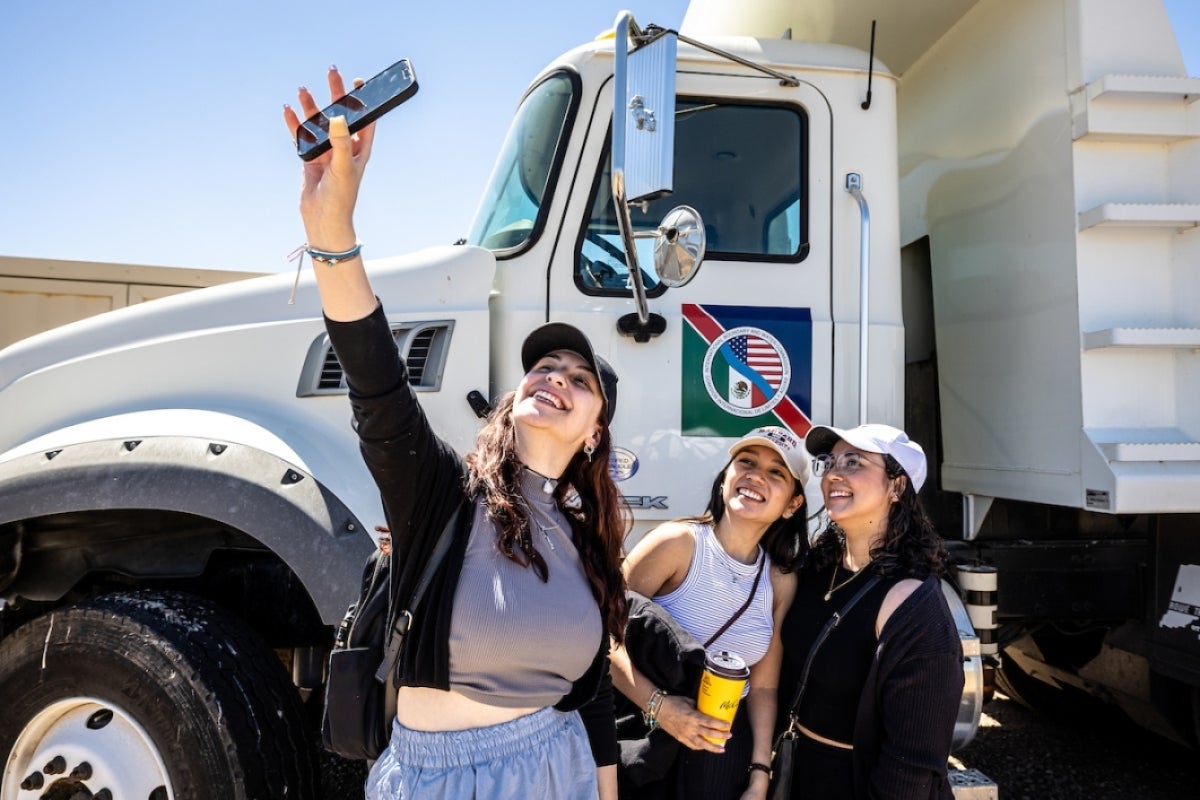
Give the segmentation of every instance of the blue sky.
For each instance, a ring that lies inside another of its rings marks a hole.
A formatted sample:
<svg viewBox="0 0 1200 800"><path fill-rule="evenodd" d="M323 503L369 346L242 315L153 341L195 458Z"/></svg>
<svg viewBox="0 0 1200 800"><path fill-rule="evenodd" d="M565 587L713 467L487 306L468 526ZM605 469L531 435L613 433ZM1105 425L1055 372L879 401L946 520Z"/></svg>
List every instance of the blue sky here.
<svg viewBox="0 0 1200 800"><path fill-rule="evenodd" d="M324 71L331 62L350 75L368 76L402 56L412 59L422 88L409 105L384 118L359 208L358 230L370 258L396 254L464 236L513 112L527 84L555 56L609 28L620 8L631 8L639 22L679 27L688 0L527 0L521 4L457 0L429 3L371 0L349 4L308 0L5 0L0 25L0 46L9 66L0 73L0 94L9 110L0 141L8 153L0 227L0 255L262 271L286 270L284 255L303 239L295 206L300 171L280 114L300 83L324 93ZM1200 0L1167 0L1191 75L1200 75Z"/></svg>

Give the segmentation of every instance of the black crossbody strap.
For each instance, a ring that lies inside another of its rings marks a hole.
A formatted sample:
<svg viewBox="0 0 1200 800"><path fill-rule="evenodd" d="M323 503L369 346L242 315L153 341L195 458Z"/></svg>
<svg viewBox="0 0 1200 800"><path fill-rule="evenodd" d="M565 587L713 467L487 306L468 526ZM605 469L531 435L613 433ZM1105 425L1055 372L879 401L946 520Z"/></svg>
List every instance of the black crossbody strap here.
<svg viewBox="0 0 1200 800"><path fill-rule="evenodd" d="M850 599L842 608L831 616L819 633L809 651L805 662L789 712L790 725L795 725L797 711L805 690L810 671L815 655L825 640L858 601L872 589L880 581L880 576L874 574Z"/></svg>
<svg viewBox="0 0 1200 800"><path fill-rule="evenodd" d="M760 559L759 566L753 585L748 597L745 602L703 645L706 650L715 641L746 611L751 604L754 598L762 576L767 558L765 552L763 552Z"/></svg>
<svg viewBox="0 0 1200 800"><path fill-rule="evenodd" d="M412 610L418 606L450 548L458 519L462 509L460 504L445 525L415 586L409 601L401 612L396 614L390 626L383 659L375 676L378 681L385 683L396 662L403 640L411 627L413 619ZM390 574L390 579L395 577Z"/></svg>

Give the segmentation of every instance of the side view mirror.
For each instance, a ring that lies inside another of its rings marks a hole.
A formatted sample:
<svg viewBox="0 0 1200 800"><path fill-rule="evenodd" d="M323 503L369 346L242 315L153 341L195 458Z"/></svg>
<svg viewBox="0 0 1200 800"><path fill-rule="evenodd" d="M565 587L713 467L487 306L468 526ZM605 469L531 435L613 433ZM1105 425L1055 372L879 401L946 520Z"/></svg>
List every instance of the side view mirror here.
<svg viewBox="0 0 1200 800"><path fill-rule="evenodd" d="M654 268L659 281L671 288L683 287L696 275L704 256L706 247L706 236L702 220L698 212L690 206L681 205L668 212L658 229L654 249Z"/></svg>
<svg viewBox="0 0 1200 800"><path fill-rule="evenodd" d="M628 206L671 193L673 186L675 83L677 33L652 27L645 32L638 28L630 12L622 10L616 18L614 44L614 98L611 171L614 206L632 281L636 313L620 318L617 329L641 343L664 332L666 324L662 316L650 314L634 239L649 236L656 237L654 252L655 271L663 284L672 288L687 284L699 269L705 250L704 226L697 211L684 205L669 211L657 231L634 234ZM636 48L630 51L631 40Z"/></svg>

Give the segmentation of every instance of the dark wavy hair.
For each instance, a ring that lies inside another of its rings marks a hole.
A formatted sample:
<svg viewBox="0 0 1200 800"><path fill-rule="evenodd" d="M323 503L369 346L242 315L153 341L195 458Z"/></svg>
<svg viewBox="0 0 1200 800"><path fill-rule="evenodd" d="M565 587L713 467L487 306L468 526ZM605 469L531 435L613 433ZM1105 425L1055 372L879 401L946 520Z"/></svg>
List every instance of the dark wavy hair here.
<svg viewBox="0 0 1200 800"><path fill-rule="evenodd" d="M574 540L592 591L601 611L606 631L619 642L623 642L627 613L624 579L620 568L622 544L631 521L609 472L611 434L606 420L602 420L600 440L590 460L581 452L575 453L557 485L554 499L572 524ZM515 392L509 392L500 399L477 437L474 450L465 457L469 472L468 491L474 496L483 496L488 516L499 529L497 545L500 552L512 561L532 569L544 581L548 580L548 566L533 544L528 515L517 491L522 464L517 456L513 411Z"/></svg>
<svg viewBox="0 0 1200 800"><path fill-rule="evenodd" d="M803 563L808 544L807 533L806 500L790 518L781 517L771 524L762 537L761 544L768 554L773 564L783 572L792 572ZM717 474L712 484L708 506L703 514L686 520L714 525L722 520L726 510L722 489L727 472L733 461L734 455ZM804 484L795 480L792 497L804 496Z"/></svg>
<svg viewBox="0 0 1200 800"><path fill-rule="evenodd" d="M885 474L889 479L905 476L905 487L898 501L891 504L888 515L886 531L881 541L871 549L871 568L882 577L914 578L922 580L932 575L945 576L948 557L943 540L937 533L919 501L911 479L895 459L884 453ZM824 569L841 558L845 548L845 534L837 523L830 521L826 529L819 534L812 547L810 562L815 570Z"/></svg>

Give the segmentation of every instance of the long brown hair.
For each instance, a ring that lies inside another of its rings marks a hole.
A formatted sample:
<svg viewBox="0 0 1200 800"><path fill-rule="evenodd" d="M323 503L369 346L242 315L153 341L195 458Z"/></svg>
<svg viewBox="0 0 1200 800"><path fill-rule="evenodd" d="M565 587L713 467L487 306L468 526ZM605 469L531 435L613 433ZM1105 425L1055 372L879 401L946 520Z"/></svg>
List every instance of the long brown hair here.
<svg viewBox="0 0 1200 800"><path fill-rule="evenodd" d="M620 567L622 543L630 524L629 513L622 503L609 471L611 435L606 419L602 417L600 440L590 460L581 452L575 453L557 484L555 500L571 523L576 547L594 596L600 608L607 633L619 642L623 641L627 612L624 580ZM477 437L474 450L464 458L469 470L468 491L474 496L482 496L489 517L499 529L497 548L507 558L534 571L544 581L548 580L548 567L534 546L528 516L517 490L522 464L517 456L513 411L515 392L509 392L500 399Z"/></svg>

